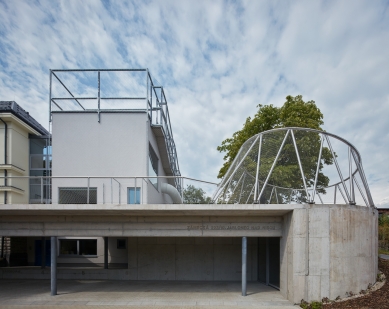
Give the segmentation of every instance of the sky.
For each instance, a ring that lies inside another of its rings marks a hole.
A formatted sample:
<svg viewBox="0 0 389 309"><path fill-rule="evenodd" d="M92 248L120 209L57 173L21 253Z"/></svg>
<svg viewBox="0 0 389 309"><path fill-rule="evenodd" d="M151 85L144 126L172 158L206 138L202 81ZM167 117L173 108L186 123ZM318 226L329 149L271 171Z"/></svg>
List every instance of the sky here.
<svg viewBox="0 0 389 309"><path fill-rule="evenodd" d="M216 177L223 162L223 155L215 149L223 140L242 128L246 118L255 114L258 104L282 106L287 95L302 95L304 100L314 100L324 115L324 129L350 141L359 151L376 207L389 207L389 1L381 1L139 1L112 1L86 0L46 1L0 0L0 101L15 101L47 128L49 116L49 69L148 68L154 80L163 86L168 101L172 126L182 175L204 180L219 182Z"/></svg>

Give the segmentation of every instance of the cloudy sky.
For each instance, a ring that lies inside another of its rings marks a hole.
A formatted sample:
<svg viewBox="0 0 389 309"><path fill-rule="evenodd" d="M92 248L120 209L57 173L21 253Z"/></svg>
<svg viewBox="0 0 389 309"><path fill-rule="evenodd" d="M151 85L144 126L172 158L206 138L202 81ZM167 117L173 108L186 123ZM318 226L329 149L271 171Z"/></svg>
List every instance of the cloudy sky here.
<svg viewBox="0 0 389 309"><path fill-rule="evenodd" d="M174 135L180 161L181 173L185 176L214 181L224 158L216 149L222 140L241 128L246 118L255 114L257 104L283 105L286 96L302 94L305 100L315 100L324 115L324 129L347 139L359 149L375 203L378 207L389 206L389 1L132 1L79 1L73 0L47 1L0 0L0 100L14 100L31 113L39 122L48 128L49 69L100 68L148 68L154 79L163 85L168 99Z"/></svg>

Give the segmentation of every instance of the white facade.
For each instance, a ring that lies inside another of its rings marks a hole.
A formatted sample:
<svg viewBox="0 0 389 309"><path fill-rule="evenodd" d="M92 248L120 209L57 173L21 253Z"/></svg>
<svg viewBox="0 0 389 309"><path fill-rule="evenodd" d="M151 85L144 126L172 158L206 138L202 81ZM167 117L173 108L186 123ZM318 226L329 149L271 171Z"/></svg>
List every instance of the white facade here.
<svg viewBox="0 0 389 309"><path fill-rule="evenodd" d="M147 113L141 112L117 112L113 113L101 112L101 122L97 121L96 113L80 112L67 112L65 113L53 113L52 128L52 145L53 159L52 176L57 177L63 176L72 177L86 176L83 178L54 178L52 186L52 198L54 203L58 202L59 187L87 187L89 182L89 186L97 189L97 204L111 203L118 204L127 204L128 198L127 188L135 187L135 176L149 176L149 147L152 147L158 158L158 176L167 176L161 161L161 152L167 150L158 148L156 139L150 125ZM156 203L172 203L168 195L161 193L160 188L151 184L151 179L143 178L136 178L136 186L141 189L141 204ZM167 182L164 178L158 182Z"/></svg>

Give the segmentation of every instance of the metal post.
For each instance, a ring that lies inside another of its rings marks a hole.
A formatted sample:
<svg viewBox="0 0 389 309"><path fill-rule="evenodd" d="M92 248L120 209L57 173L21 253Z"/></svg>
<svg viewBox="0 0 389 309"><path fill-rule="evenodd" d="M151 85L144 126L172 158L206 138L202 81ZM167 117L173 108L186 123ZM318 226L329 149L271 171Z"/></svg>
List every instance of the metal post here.
<svg viewBox="0 0 389 309"><path fill-rule="evenodd" d="M52 72L50 68L50 78L49 93L49 125L51 122L51 104L52 90L51 92L52 88Z"/></svg>
<svg viewBox="0 0 389 309"><path fill-rule="evenodd" d="M291 130L288 130L283 140L279 150L274 161L270 170L264 183L260 193L258 197L258 201L259 203L260 199L269 180L275 166L278 160L280 154L283 148L290 131Z"/></svg>
<svg viewBox="0 0 389 309"><path fill-rule="evenodd" d="M259 146L257 162L257 166L255 182L254 196L253 203L255 203L257 194L258 182L259 173L260 159L261 154L262 138L262 133L260 136Z"/></svg>
<svg viewBox="0 0 389 309"><path fill-rule="evenodd" d="M90 183L90 179L88 176L87 183L87 203L88 205L90 201L89 200L89 191Z"/></svg>
<svg viewBox="0 0 389 309"><path fill-rule="evenodd" d="M98 121L100 124L100 71L98 71Z"/></svg>
<svg viewBox="0 0 389 309"><path fill-rule="evenodd" d="M293 131L292 129L291 132L292 139L296 153L300 170L300 171L302 178L303 182L307 197L308 202L309 200L309 194L307 188L305 177L303 170L303 169L300 158L298 150L297 145Z"/></svg>
<svg viewBox="0 0 389 309"><path fill-rule="evenodd" d="M322 154L323 145L324 141L324 137L322 135L321 140L321 142L319 154L318 158L316 174L315 173L315 178L313 191L312 196L313 194L311 202L314 203L315 196L316 192L316 188L318 179L318 175L320 167L320 163Z"/></svg>
<svg viewBox="0 0 389 309"><path fill-rule="evenodd" d="M43 175L41 178L41 204L43 204Z"/></svg>
<svg viewBox="0 0 389 309"><path fill-rule="evenodd" d="M46 263L46 239L45 237L41 237L41 269L45 269Z"/></svg>
<svg viewBox="0 0 389 309"><path fill-rule="evenodd" d="M247 294L247 281L246 274L247 256L247 237L242 237L242 296L246 296Z"/></svg>
<svg viewBox="0 0 389 309"><path fill-rule="evenodd" d="M350 198L351 196L350 204L355 204L355 200L354 185L352 171L352 156L351 151L352 151L351 147L348 148L349 152L348 154L349 164L349 173L350 191Z"/></svg>
<svg viewBox="0 0 389 309"><path fill-rule="evenodd" d="M51 296L53 296L57 295L57 237L53 236L55 237L51 237Z"/></svg>
<svg viewBox="0 0 389 309"><path fill-rule="evenodd" d="M104 237L104 269L108 269L108 237Z"/></svg>
<svg viewBox="0 0 389 309"><path fill-rule="evenodd" d="M119 205L121 205L121 184L119 181Z"/></svg>
<svg viewBox="0 0 389 309"><path fill-rule="evenodd" d="M343 178L340 168L337 161L336 156L334 152L331 144L329 140L328 136L325 136L333 158L341 181L343 186L344 190L349 202L351 201L351 199L349 195L348 191ZM342 193L343 196L343 194L341 190L340 192ZM338 189L340 190L340 188Z"/></svg>

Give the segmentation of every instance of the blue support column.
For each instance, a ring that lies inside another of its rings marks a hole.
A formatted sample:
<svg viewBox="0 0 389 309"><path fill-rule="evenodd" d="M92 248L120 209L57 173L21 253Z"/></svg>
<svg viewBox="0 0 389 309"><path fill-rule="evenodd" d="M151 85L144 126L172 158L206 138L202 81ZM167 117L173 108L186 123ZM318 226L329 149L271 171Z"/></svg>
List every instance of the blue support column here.
<svg viewBox="0 0 389 309"><path fill-rule="evenodd" d="M246 296L247 294L247 276L246 278L247 270L247 237L242 237L242 296Z"/></svg>
<svg viewBox="0 0 389 309"><path fill-rule="evenodd" d="M53 296L57 295L57 237L51 237L51 296Z"/></svg>

